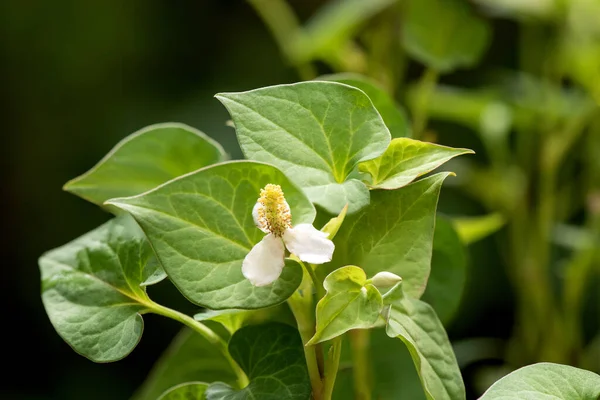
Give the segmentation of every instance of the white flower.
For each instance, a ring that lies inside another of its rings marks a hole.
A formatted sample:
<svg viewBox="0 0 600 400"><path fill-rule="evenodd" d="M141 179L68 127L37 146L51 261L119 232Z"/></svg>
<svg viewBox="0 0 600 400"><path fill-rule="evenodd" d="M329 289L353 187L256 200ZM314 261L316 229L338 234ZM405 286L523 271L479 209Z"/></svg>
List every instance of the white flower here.
<svg viewBox="0 0 600 400"><path fill-rule="evenodd" d="M256 286L265 286L278 279L284 266L285 248L301 260L313 264L321 264L331 261L334 248L333 242L327 238L328 234L315 229L311 224L302 224L292 227L290 208L279 185L268 184L261 191L260 196L252 212L255 224L261 230L267 234L261 241L254 246L245 258L242 265L242 274Z"/></svg>

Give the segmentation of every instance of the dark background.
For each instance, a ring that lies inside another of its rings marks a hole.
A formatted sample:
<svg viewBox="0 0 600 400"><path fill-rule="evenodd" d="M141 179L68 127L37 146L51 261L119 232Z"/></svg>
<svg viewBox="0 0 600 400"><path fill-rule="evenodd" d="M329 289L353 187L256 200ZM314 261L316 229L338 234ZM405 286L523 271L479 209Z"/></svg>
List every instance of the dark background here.
<svg viewBox="0 0 600 400"><path fill-rule="evenodd" d="M124 399L131 395L179 328L176 323L148 314L142 343L124 360L109 364L96 364L74 353L54 331L41 304L37 258L45 251L68 242L107 220L109 216L93 205L60 190L64 182L88 170L123 137L147 125L167 121L185 122L216 138L234 158L240 156L233 130L224 125L229 116L213 95L223 91L237 91L299 80L293 69L285 65L269 33L249 5L240 0L152 1L145 0L59 1L0 1L0 88L2 96L1 162L2 250L2 375L0 399ZM483 336L503 338L509 336L512 318L512 299L493 238L471 246L469 280L459 317L448 327L452 340ZM510 65L514 57L514 23L495 21L495 38L479 70L492 63ZM454 126L443 126L442 143L478 149L478 157L485 157L474 133ZM481 210L450 188L443 188L440 208L445 211L477 214ZM167 281L150 290L153 297L177 305L182 311L193 312L195 307L180 301ZM443 81L471 86L479 77L477 70L445 76ZM315 0L292 1L301 17L306 18L323 2ZM419 76L419 66L410 65L409 76Z"/></svg>

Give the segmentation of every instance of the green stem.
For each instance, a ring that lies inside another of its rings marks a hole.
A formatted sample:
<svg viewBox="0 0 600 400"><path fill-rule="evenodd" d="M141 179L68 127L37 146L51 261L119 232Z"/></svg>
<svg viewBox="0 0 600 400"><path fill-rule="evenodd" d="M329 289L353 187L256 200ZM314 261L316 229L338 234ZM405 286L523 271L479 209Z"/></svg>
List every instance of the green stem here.
<svg viewBox="0 0 600 400"><path fill-rule="evenodd" d="M304 274L304 277L299 289L288 299L288 304L296 320L298 329L302 340L304 351L306 361L314 399L321 400L321 394L323 389L322 382L323 361L322 358L322 349L320 345L310 346L305 345L311 339L315 332L315 321L313 313L313 303L312 286L308 278L308 274Z"/></svg>
<svg viewBox="0 0 600 400"><path fill-rule="evenodd" d="M237 377L237 381L240 388L245 387L250 383L246 374L231 356L227 347L227 343L207 326L189 316L156 303L152 302L146 305L150 312L167 317L182 323L201 335L210 343L218 349L228 362L235 373Z"/></svg>
<svg viewBox="0 0 600 400"><path fill-rule="evenodd" d="M369 371L369 361L368 356L370 331L365 329L356 329L349 332L350 343L352 350L353 380L354 378L355 396L356 400L371 400L371 379Z"/></svg>
<svg viewBox="0 0 600 400"><path fill-rule="evenodd" d="M342 336L339 336L331 340L331 346L328 353L328 357L325 363L325 371L323 393L322 400L331 400L339 366L340 359L342 346Z"/></svg>
<svg viewBox="0 0 600 400"><path fill-rule="evenodd" d="M436 86L439 75L437 71L429 67L422 75L418 84L417 94L412 108L413 126L413 138L418 139L420 138L427 125L428 115L428 106L431 95Z"/></svg>

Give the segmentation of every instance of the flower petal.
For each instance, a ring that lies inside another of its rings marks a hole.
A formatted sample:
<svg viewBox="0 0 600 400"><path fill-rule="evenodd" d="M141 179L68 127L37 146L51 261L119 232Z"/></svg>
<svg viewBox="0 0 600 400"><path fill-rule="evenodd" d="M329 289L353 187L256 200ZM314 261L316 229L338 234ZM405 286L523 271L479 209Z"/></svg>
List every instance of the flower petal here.
<svg viewBox="0 0 600 400"><path fill-rule="evenodd" d="M332 255L335 247L333 242L327 238L328 234L315 229L311 224L300 224L292 228L288 229L283 235L283 239L288 250L297 256L303 261L314 264L320 264L331 261Z"/></svg>
<svg viewBox="0 0 600 400"><path fill-rule="evenodd" d="M266 225L263 220L259 217L259 210L264 206L259 202L257 202L253 208L252 213L253 219L255 224L259 229L265 233L269 233L269 232Z"/></svg>
<svg viewBox="0 0 600 400"><path fill-rule="evenodd" d="M268 234L258 243L254 246L245 258L242 264L242 274L255 286L264 286L269 284L278 279L284 266L285 249L281 239L276 237L272 234Z"/></svg>

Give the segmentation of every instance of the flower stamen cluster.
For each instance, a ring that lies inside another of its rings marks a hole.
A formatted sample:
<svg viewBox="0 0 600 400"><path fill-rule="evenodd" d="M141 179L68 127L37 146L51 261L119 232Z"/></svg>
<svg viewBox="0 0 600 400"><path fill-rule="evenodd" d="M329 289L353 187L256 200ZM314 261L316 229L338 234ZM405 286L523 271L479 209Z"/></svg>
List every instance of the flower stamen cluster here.
<svg viewBox="0 0 600 400"><path fill-rule="evenodd" d="M292 227L291 220L291 214L289 206L285 199L282 189L279 185L272 184L268 184L260 191L260 195L256 207L256 220L257 224L261 230L271 233L277 237L282 237L286 230Z"/></svg>

